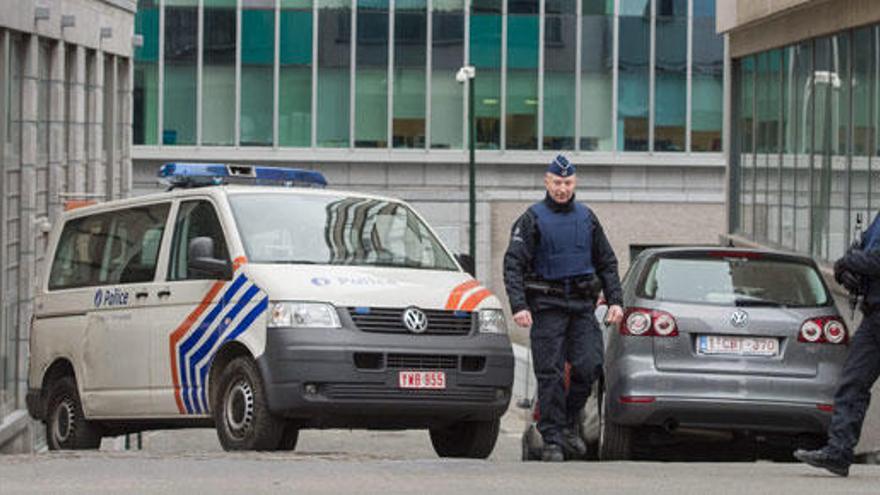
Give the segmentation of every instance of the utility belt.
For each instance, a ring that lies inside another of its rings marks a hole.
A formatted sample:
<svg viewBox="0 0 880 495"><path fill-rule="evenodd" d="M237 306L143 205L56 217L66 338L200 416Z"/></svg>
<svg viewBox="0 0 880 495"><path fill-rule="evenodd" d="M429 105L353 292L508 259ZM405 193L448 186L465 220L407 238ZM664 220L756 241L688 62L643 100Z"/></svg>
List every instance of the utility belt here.
<svg viewBox="0 0 880 495"><path fill-rule="evenodd" d="M589 301L595 301L598 297L601 290L601 282L598 277L593 274L592 274L560 280L546 281L548 280L529 280L525 281L525 288L527 293L544 295L563 298L572 297L582 297Z"/></svg>

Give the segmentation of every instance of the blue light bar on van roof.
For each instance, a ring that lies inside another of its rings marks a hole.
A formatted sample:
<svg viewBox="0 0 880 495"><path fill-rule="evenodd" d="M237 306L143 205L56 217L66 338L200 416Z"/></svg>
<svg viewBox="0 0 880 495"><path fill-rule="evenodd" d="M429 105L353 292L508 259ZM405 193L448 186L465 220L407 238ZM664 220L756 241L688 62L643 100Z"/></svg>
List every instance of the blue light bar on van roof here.
<svg viewBox="0 0 880 495"><path fill-rule="evenodd" d="M171 188L186 188L228 184L270 185L316 187L325 187L327 182L324 176L319 172L294 168L272 167L247 165L206 163L182 163L174 162L163 164L158 173L159 181Z"/></svg>

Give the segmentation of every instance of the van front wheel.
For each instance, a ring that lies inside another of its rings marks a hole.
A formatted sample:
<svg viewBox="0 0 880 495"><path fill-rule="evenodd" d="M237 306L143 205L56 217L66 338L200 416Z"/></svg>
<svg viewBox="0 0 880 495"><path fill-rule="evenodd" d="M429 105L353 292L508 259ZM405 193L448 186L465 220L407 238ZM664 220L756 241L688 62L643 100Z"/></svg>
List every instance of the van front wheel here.
<svg viewBox="0 0 880 495"><path fill-rule="evenodd" d="M493 450L499 433L500 425L500 418L495 420L458 422L443 428L430 428L430 438L435 451L440 457L468 458L483 459L487 458Z"/></svg>
<svg viewBox="0 0 880 495"><path fill-rule="evenodd" d="M259 371L252 360L246 357L240 357L231 361L221 373L218 386L220 392L212 409L219 440L224 450L274 450L279 447L284 429L284 423L269 411L262 380Z"/></svg>
<svg viewBox="0 0 880 495"><path fill-rule="evenodd" d="M100 430L93 424L85 419L75 380L68 375L55 381L49 388L47 402L46 429L47 443L50 450L82 449L96 449L100 446L101 440Z"/></svg>

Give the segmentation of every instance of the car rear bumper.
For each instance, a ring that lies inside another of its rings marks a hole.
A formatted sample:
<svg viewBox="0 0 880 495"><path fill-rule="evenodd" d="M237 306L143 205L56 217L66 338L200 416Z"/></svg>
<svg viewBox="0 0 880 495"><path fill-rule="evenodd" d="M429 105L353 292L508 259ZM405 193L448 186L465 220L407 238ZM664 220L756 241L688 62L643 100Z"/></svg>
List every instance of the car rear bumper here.
<svg viewBox="0 0 880 495"><path fill-rule="evenodd" d="M467 337L447 337L368 334L349 329L331 330L273 329L268 332L266 352L258 361L265 380L270 409L275 413L295 420L302 427L422 428L463 420L488 420L498 418L507 410L513 379L514 360L509 339L495 335L478 335ZM435 371L443 371L446 376L446 388L442 390L413 390L399 388L399 371Z"/></svg>

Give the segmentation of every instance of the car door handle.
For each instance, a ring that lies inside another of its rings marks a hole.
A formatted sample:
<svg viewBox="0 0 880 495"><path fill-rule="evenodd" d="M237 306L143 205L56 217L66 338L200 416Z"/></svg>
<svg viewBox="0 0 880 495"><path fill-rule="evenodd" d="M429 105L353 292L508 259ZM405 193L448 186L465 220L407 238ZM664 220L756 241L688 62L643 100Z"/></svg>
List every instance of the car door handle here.
<svg viewBox="0 0 880 495"><path fill-rule="evenodd" d="M148 291L141 291L135 293L135 297L136 299L140 299L148 297L149 294Z"/></svg>
<svg viewBox="0 0 880 495"><path fill-rule="evenodd" d="M164 289L157 292L157 296L160 298L168 297L171 295L171 291L168 289Z"/></svg>

